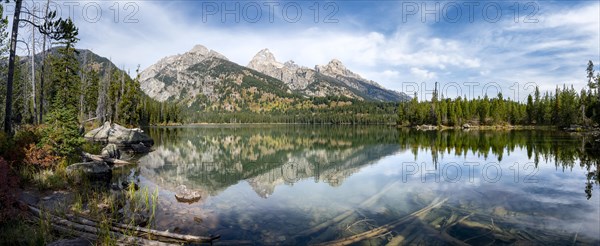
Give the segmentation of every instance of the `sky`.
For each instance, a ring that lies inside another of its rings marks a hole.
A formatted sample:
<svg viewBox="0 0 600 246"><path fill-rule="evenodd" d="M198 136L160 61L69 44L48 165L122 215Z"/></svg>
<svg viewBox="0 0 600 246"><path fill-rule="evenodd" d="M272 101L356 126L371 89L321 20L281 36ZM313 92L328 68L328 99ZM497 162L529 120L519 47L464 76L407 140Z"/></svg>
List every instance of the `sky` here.
<svg viewBox="0 0 600 246"><path fill-rule="evenodd" d="M248 0L240 1L118 1L104 0L100 1L56 1L50 5L60 16L73 18L80 31L78 48L89 49L102 56L108 57L117 65L133 72L139 64L142 70L166 56L185 53L199 43L222 54L240 65L246 65L258 51L267 47L281 63L290 60L302 66L311 67L326 64L334 58L342 61L347 68L388 88L423 98L429 96L436 81L446 97L465 96L471 98L484 95L495 96L499 91L506 97L523 101L536 85L543 91L553 91L556 86L572 85L578 91L587 85L586 71L588 60L594 61L596 72L600 69L600 1L486 1L482 2L448 1L255 1Z"/></svg>

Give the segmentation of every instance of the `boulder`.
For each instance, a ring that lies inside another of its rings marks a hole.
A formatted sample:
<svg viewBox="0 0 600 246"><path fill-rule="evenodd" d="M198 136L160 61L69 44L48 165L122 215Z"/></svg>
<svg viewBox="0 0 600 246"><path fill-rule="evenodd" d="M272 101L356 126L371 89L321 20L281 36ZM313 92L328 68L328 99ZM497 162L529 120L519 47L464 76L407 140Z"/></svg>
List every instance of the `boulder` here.
<svg viewBox="0 0 600 246"><path fill-rule="evenodd" d="M471 128L471 125L467 123L463 124L462 127L463 129L467 129Z"/></svg>
<svg viewBox="0 0 600 246"><path fill-rule="evenodd" d="M101 157L106 158L110 158L119 159L121 158L121 154L120 151L115 144L108 144L102 149L101 153Z"/></svg>
<svg viewBox="0 0 600 246"><path fill-rule="evenodd" d="M134 152L139 153L145 153L150 152L150 146L145 145L145 144L140 142L140 143L135 144L131 144L130 147Z"/></svg>
<svg viewBox="0 0 600 246"><path fill-rule="evenodd" d="M112 177L112 170L108 164L104 162L95 161L95 162L76 163L69 166L66 169L68 175L73 175L77 177L82 175L87 177L92 180L110 180Z"/></svg>
<svg viewBox="0 0 600 246"><path fill-rule="evenodd" d="M176 192L175 196L178 202L189 203L189 204L194 203L200 200L201 196L200 192L188 189L185 185L181 185L176 188Z"/></svg>
<svg viewBox="0 0 600 246"><path fill-rule="evenodd" d="M114 144L120 148L138 150L144 150L148 151L149 149L154 143L153 139L138 128L131 129L115 124L109 122L105 122L103 126L92 130L85 134L85 138L89 140L94 141L105 143ZM134 144L142 144L145 148L139 148L133 149L132 146Z"/></svg>

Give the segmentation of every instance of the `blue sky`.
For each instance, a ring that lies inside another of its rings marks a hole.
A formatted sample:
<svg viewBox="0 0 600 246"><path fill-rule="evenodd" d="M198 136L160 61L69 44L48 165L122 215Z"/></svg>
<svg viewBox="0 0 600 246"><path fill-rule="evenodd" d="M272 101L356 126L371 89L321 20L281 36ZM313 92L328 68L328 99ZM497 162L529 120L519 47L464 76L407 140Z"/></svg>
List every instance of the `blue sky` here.
<svg viewBox="0 0 600 246"><path fill-rule="evenodd" d="M586 86L585 70L588 60L600 65L600 1L496 1L474 2L450 1L186 1L83 1L75 2L57 1L54 6L60 7L63 17L71 13L80 29L79 48L88 48L103 56L109 57L117 64L133 71L139 63L143 69L166 56L183 53L199 43L226 56L231 60L245 66L260 49L269 48L279 61L294 60L297 64L309 67L327 63L334 58L339 59L350 69L389 88L413 94L411 85L416 85L420 96L437 81L444 87L447 96L465 95L478 96L485 93L486 84L500 87L486 92L495 96L497 90L502 90L504 96L524 100L535 84L543 90L553 90L557 85L572 84L578 90ZM67 11L70 3L72 11Z"/></svg>

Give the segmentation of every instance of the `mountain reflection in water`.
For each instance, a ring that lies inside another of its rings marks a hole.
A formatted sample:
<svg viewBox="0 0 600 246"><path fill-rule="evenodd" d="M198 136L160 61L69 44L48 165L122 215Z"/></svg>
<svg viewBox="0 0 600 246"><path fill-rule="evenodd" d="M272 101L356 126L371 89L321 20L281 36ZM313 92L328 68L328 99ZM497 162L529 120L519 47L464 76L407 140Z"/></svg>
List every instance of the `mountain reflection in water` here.
<svg viewBox="0 0 600 246"><path fill-rule="evenodd" d="M365 232L418 210L440 197L448 200L441 206L416 219L422 222L402 224L384 235L368 239L371 243L384 244L389 242L418 243L433 239L447 243L448 238L431 235L431 230L443 232L452 238L469 244L530 242L539 243L598 243L600 232L598 182L598 154L588 137L545 131L418 131L388 127L346 126L260 125L228 126L172 127L151 128L147 130L155 140L155 150L140 158L139 172L147 184L160 186L163 203L157 216L158 226L164 229L175 228L187 232L223 235L223 240L241 240L259 244L310 244L328 242ZM193 204L179 204L172 197L173 192L180 184L202 193L202 200ZM314 232L310 230L346 211L354 211L351 215ZM492 166L501 172L498 179L489 178ZM491 229L491 222L498 228Z"/></svg>

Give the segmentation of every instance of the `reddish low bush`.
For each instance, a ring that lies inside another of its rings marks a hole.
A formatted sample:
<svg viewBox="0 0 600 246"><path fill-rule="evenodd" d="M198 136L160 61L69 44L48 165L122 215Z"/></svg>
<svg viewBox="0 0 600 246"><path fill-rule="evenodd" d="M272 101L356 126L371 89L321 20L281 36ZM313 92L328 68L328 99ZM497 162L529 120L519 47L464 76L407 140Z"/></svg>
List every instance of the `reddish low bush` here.
<svg viewBox="0 0 600 246"><path fill-rule="evenodd" d="M40 127L25 126L15 133L14 137L11 138L2 133L0 135L0 154L8 163L12 165L16 165L20 164L25 157L25 152L26 148L31 144L38 143L40 140Z"/></svg>
<svg viewBox="0 0 600 246"><path fill-rule="evenodd" d="M17 176L13 173L8 163L0 156L0 224L11 218L15 215L17 211L16 207L17 203L17 196L18 180Z"/></svg>
<svg viewBox="0 0 600 246"><path fill-rule="evenodd" d="M24 149L25 156L23 161L25 165L28 165L40 168L54 168L60 162L61 158L53 154L50 146L46 145L39 147L34 144L30 144Z"/></svg>

